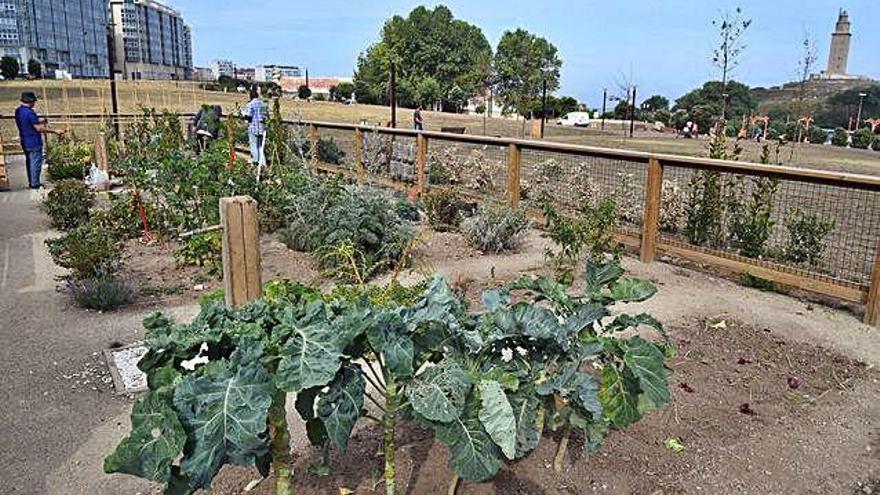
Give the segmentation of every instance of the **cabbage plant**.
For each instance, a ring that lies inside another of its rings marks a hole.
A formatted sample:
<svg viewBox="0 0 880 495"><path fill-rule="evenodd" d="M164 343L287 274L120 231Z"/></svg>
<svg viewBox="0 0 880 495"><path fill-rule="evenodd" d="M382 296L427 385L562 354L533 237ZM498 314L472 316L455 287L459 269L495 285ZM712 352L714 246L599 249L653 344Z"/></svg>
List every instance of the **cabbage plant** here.
<svg viewBox="0 0 880 495"><path fill-rule="evenodd" d="M105 461L105 471L130 473L166 484L166 494L186 494L208 486L224 463L258 468L265 476L274 469L277 494L291 494L289 440L284 412L287 394L296 394L295 408L305 422L309 439L322 453L314 468L325 472L330 448L345 452L354 426L361 419L376 421L383 428L386 494L395 494L395 431L400 420L421 424L449 447L453 484L461 480L483 481L492 478L505 462L523 458L536 448L546 427L564 431L557 458L560 464L571 432L584 435L588 450L596 449L609 429L625 427L669 400L663 326L648 314L610 316L609 307L619 302L642 301L656 291L647 281L625 278L617 260L588 263L581 295L547 277L522 278L501 289L484 292L480 311L472 311L441 275L435 277L415 303L372 305L368 299L332 299L305 287L279 302L260 301L237 311L217 306L206 308L190 325L178 325L158 314L146 320L148 353L138 365L148 373L150 392L133 407L131 433ZM661 333L659 345L627 330L645 324Z"/></svg>

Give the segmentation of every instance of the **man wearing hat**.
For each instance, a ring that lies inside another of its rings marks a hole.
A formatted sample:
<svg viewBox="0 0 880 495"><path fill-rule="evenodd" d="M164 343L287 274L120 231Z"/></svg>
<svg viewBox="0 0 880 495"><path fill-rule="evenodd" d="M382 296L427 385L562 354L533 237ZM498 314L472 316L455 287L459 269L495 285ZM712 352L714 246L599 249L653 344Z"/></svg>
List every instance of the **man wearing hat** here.
<svg viewBox="0 0 880 495"><path fill-rule="evenodd" d="M30 189L41 189L41 173L43 162L43 149L42 134L50 133L60 135L64 132L48 128L47 124L39 118L33 108L37 100L35 93L31 91L24 91L20 99L22 104L15 110L15 118L19 133L21 145L25 155L28 180Z"/></svg>

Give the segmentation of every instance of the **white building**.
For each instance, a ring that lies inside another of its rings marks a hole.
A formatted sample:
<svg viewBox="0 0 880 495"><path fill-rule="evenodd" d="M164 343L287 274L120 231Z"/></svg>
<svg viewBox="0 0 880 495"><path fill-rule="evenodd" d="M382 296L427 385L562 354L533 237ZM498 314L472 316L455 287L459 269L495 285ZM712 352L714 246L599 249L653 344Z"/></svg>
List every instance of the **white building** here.
<svg viewBox="0 0 880 495"><path fill-rule="evenodd" d="M302 70L296 66L273 65L257 65L255 69L255 80L258 82L270 82L279 83L281 78L296 78L302 76Z"/></svg>
<svg viewBox="0 0 880 495"><path fill-rule="evenodd" d="M228 60L215 60L211 65L211 69L214 79L216 80L223 76L234 77L235 67L232 61Z"/></svg>

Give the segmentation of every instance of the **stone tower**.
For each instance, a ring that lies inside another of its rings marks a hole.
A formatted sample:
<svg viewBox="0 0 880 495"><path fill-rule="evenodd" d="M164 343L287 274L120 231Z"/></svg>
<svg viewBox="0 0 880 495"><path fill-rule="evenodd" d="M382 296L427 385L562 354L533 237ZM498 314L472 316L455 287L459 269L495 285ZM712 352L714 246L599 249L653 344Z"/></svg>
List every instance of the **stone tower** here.
<svg viewBox="0 0 880 495"><path fill-rule="evenodd" d="M849 16L846 11L840 10L834 33L833 33L826 74L829 76L842 76L847 74L847 68L851 37Z"/></svg>

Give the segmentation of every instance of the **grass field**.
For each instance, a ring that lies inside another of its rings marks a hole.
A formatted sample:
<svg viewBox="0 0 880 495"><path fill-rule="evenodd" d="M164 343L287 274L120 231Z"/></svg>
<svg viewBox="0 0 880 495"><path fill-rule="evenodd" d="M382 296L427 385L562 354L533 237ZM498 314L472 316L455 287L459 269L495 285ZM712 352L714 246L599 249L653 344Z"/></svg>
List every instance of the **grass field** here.
<svg viewBox="0 0 880 495"><path fill-rule="evenodd" d="M10 115L16 107L20 93L25 90L34 90L41 99L37 106L38 112L45 114L100 113L110 111L109 83L105 81L5 81L0 83L0 113ZM120 112L136 112L143 106L180 112L193 112L203 103L221 104L227 113L247 103L245 94L209 92L199 88L193 82L121 81L118 86ZM567 143L692 156L707 156L707 140L674 139L671 135L652 132L640 132L632 139L624 137L623 129L609 127L604 130L564 128L548 122L545 139ZM786 165L874 175L880 175L880 152L801 144L794 147L787 145L778 158ZM336 122L375 124L390 121L390 108L365 105L347 105L325 102L305 102L283 99L282 110L286 118ZM520 137L528 133L528 123L507 119L484 119L479 116L423 112L428 130L438 130L442 127L466 127L467 133ZM746 141L741 159L745 161L758 161L762 145ZM398 126L405 127L412 121L412 110L400 109L398 113ZM0 129L7 143L15 138L14 126L5 121ZM76 123L69 126L75 130Z"/></svg>

